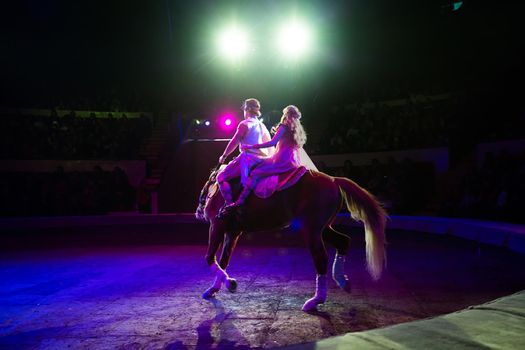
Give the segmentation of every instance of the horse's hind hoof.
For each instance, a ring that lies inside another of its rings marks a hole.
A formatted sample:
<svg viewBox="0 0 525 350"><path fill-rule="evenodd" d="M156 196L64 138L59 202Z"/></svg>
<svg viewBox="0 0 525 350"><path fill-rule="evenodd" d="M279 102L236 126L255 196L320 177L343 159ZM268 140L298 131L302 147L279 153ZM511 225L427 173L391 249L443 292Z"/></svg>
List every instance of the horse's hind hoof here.
<svg viewBox="0 0 525 350"><path fill-rule="evenodd" d="M344 276L338 278L334 278L334 280L340 289L344 290L345 292L350 293L351 291L351 284L347 276L346 275L342 275Z"/></svg>
<svg viewBox="0 0 525 350"><path fill-rule="evenodd" d="M219 289L214 287L210 287L202 294L202 298L207 300L213 298L219 290Z"/></svg>
<svg viewBox="0 0 525 350"><path fill-rule="evenodd" d="M232 278L227 278L225 283L227 288L229 292L234 293L236 292L237 288L238 285L236 280Z"/></svg>

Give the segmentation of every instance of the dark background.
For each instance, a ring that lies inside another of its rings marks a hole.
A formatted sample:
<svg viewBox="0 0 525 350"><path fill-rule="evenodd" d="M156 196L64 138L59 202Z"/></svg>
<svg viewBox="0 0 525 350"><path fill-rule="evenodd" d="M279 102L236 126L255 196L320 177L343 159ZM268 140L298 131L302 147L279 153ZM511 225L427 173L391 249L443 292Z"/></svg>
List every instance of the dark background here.
<svg viewBox="0 0 525 350"><path fill-rule="evenodd" d="M418 1L411 0L393 1L180 1L166 0L144 1L94 1L27 0L4 2L2 6L1 105L45 108L74 105L104 94L117 97L123 105L132 99L131 109L146 110L164 109L192 115L207 114L225 106L237 107L242 99L252 96L260 97L264 109L280 109L289 102L299 105L321 122L320 111L331 106L366 98L377 99L404 96L409 92L436 92L485 87L495 88L501 95L515 97L520 92L512 87L523 80L522 5L515 1L464 1L460 10L452 11L450 2L440 0ZM279 23L287 21L292 13L299 13L317 32L317 52L314 58L296 65L283 63L270 45L272 32ZM256 51L250 61L238 66L224 65L217 56L211 37L229 17L249 27L255 40Z"/></svg>

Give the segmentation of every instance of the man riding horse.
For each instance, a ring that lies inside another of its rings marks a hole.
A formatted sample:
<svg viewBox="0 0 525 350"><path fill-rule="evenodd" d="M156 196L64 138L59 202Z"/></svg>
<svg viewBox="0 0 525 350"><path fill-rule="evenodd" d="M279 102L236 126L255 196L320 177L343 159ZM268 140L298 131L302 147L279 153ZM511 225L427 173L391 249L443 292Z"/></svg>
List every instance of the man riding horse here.
<svg viewBox="0 0 525 350"><path fill-rule="evenodd" d="M241 143L241 155L232 161L217 177L222 198L215 192L209 191L213 181L207 183L201 194L202 200L196 213L197 217L210 222L209 240L206 260L216 274L215 283L203 294L205 298L213 297L225 282L230 290L236 289L236 281L230 278L225 270L238 239L243 231L256 231L287 227L292 223L302 235L311 253L317 273L315 295L304 303L303 311L311 311L327 300L327 269L328 259L324 242L337 249L332 268L332 277L340 288L349 291L350 283L344 272L345 257L348 249L349 237L335 230L332 226L337 214L345 203L353 218L364 222L368 268L374 279L379 278L386 261L384 229L386 214L376 198L351 180L344 178L334 178L318 172L302 148L307 138L300 122L301 114L297 107L289 106L284 109L280 124L274 129L275 135L270 141L250 143L251 138L243 138L248 132L239 128L219 160L221 164L237 145ZM240 173L243 187L238 199L233 203L229 183L225 187L225 181ZM254 159L248 151L260 149L277 146L274 155ZM232 215L242 204L248 209L233 220ZM221 243L223 247L219 264L215 255ZM248 196L253 189L258 196ZM241 167L244 156L246 168ZM257 102L256 107L257 113L260 106ZM212 173L211 179L216 175Z"/></svg>
<svg viewBox="0 0 525 350"><path fill-rule="evenodd" d="M219 158L219 163L223 164L228 156L229 156L239 144L241 153L229 163L220 172L217 176L217 181L226 206L231 205L233 201L232 196L232 190L229 181L240 176L242 186L246 186L248 180L248 176L251 170L266 157L270 156L273 152L273 149L246 149L245 145L257 144L269 141L270 137L269 133L266 127L257 117L261 115L260 110L260 104L257 99L251 98L244 101L242 108L244 112L244 120L240 122L234 135L227 145L223 153Z"/></svg>

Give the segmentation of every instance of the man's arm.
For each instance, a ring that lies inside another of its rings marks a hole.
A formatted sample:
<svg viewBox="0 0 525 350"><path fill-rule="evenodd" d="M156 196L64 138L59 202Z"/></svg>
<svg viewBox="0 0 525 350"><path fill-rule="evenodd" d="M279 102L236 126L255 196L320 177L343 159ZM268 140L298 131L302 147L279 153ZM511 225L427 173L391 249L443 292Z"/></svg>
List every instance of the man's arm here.
<svg viewBox="0 0 525 350"><path fill-rule="evenodd" d="M238 128L237 128L236 132L226 147L223 153L219 158L219 164L223 164L228 156L232 153L239 144L246 133L248 129L246 125L244 124L239 124Z"/></svg>

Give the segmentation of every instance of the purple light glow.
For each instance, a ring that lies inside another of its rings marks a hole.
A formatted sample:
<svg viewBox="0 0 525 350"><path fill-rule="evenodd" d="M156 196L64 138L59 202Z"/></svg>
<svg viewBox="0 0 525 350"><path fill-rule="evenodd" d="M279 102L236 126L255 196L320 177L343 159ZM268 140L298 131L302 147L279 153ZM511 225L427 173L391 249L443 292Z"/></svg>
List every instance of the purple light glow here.
<svg viewBox="0 0 525 350"><path fill-rule="evenodd" d="M219 127L224 131L230 131L235 127L236 123L236 121L234 117L232 117L230 113L226 113L226 114L221 115L218 120L219 122Z"/></svg>

